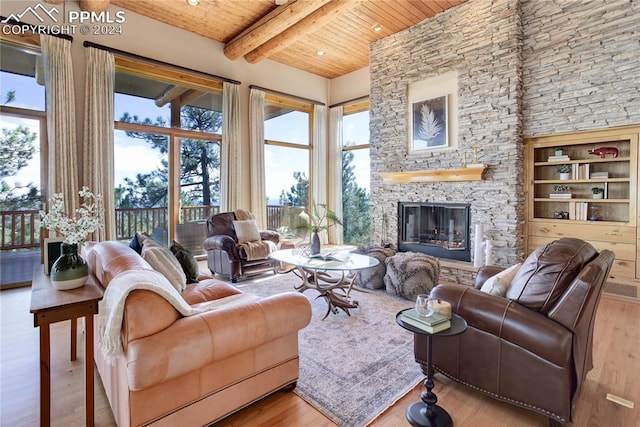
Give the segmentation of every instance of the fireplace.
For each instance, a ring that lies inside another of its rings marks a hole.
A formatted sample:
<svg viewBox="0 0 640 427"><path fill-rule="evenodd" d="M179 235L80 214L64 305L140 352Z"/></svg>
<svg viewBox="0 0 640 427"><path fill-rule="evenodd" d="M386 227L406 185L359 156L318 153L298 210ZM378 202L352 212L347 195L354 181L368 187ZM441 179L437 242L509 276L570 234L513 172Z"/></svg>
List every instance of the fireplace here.
<svg viewBox="0 0 640 427"><path fill-rule="evenodd" d="M471 261L470 244L469 238L470 232L470 204L398 202L398 250L404 251L420 252L437 257L463 261Z"/></svg>

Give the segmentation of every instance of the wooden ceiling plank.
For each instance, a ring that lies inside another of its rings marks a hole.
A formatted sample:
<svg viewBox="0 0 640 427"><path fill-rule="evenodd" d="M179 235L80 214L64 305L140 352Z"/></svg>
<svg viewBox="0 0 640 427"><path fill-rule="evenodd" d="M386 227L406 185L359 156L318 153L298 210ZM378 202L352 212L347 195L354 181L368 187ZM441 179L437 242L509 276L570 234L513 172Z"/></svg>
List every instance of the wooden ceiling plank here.
<svg viewBox="0 0 640 427"><path fill-rule="evenodd" d="M321 0L313 2L301 0L297 0L278 7L230 42L225 45L224 50L225 56L231 60L235 60L248 53L293 25L319 8L330 0Z"/></svg>
<svg viewBox="0 0 640 427"><path fill-rule="evenodd" d="M245 59L250 63L254 64L267 57L274 52L282 49L292 44L301 37L322 27L338 16L356 6L359 0L333 0L323 6L285 30L257 48L245 55Z"/></svg>

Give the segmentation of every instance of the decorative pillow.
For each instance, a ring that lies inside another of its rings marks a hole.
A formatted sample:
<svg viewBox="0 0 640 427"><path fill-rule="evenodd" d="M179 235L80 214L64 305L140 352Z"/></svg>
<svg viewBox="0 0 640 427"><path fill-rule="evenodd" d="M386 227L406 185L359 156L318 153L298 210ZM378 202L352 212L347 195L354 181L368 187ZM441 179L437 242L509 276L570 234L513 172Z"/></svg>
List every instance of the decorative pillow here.
<svg viewBox="0 0 640 427"><path fill-rule="evenodd" d="M184 272L186 277L187 283L193 283L197 282L197 278L199 274L199 267L197 262L195 258L191 252L187 249L182 246L176 241L172 241L172 245L170 246L170 250L174 255L180 264Z"/></svg>
<svg viewBox="0 0 640 427"><path fill-rule="evenodd" d="M255 220L249 220L237 221L237 220L233 222L234 227L239 243L243 243L251 241L257 241L261 240L260 233L258 229L257 224Z"/></svg>
<svg viewBox="0 0 640 427"><path fill-rule="evenodd" d="M145 240L151 237L151 236L146 233L142 232L143 233L136 233L132 238L130 242L129 247L133 249L139 254L141 254L144 240Z"/></svg>
<svg viewBox="0 0 640 427"><path fill-rule="evenodd" d="M522 264L520 263L514 265L487 279L480 290L483 292L498 296L505 297L507 291L510 286L512 281Z"/></svg>
<svg viewBox="0 0 640 427"><path fill-rule="evenodd" d="M176 289L181 292L186 288L186 276L180 264L174 255L166 248L160 245L152 239L145 239L142 250L142 257L151 265L153 269L163 274Z"/></svg>

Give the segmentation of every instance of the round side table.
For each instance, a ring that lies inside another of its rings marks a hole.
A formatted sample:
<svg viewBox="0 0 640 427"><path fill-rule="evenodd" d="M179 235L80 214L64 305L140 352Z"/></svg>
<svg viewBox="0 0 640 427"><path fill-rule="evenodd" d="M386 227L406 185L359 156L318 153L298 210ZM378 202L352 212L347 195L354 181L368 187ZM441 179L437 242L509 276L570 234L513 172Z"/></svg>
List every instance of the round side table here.
<svg viewBox="0 0 640 427"><path fill-rule="evenodd" d="M467 328L467 323L460 315L453 313L451 319L451 327L445 330L432 334L407 323L403 322L402 317L403 310L396 314L396 322L405 329L416 334L421 334L427 336L427 376L424 382L426 390L421 393L421 402L417 402L410 405L405 416L412 426L421 427L453 427L451 416L443 408L437 405L437 395L432 391L434 387L433 377L432 356L432 337L435 335L442 337L453 336L463 333Z"/></svg>

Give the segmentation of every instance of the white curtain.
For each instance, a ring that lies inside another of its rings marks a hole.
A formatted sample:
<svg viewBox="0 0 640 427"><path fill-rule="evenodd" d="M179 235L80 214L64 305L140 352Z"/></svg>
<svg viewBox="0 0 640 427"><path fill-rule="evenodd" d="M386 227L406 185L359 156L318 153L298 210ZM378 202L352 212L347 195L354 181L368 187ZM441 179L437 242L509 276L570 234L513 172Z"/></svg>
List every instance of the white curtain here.
<svg viewBox="0 0 640 427"><path fill-rule="evenodd" d="M327 180L329 189L328 194L329 199L328 204L331 210L333 210L340 219L343 220L342 191L342 159L343 137L343 106L330 108L329 117L329 148L328 153L329 157L328 166L328 178ZM329 229L329 240L335 244L343 244L343 227L338 225Z"/></svg>
<svg viewBox="0 0 640 427"><path fill-rule="evenodd" d="M46 98L48 145L48 170L47 199L51 198L56 193L62 193L65 201L65 210L68 215L73 215L79 204L77 154L75 110L74 81L71 54L71 41L57 37L41 34L40 38L42 50Z"/></svg>
<svg viewBox="0 0 640 427"><path fill-rule="evenodd" d="M251 186L250 203L250 209L254 216L260 229L265 229L267 224L266 217L266 200L265 177L264 152L264 106L265 92L252 88L250 91L249 110L250 120L250 182Z"/></svg>
<svg viewBox="0 0 640 427"><path fill-rule="evenodd" d="M328 156L327 152L326 115L326 107L322 105L314 105L313 130L312 171L312 210L314 204L323 204L328 206L327 191L327 168ZM322 243L327 243L330 241L327 234L323 232L320 237Z"/></svg>
<svg viewBox="0 0 640 427"><path fill-rule="evenodd" d="M241 124L240 110L239 85L227 82L223 82L223 104L222 109L223 129L222 142L220 152L220 174L221 178L220 199L220 208L221 212L232 211L240 208L239 193L238 188L241 182L240 171L241 151L240 140Z"/></svg>
<svg viewBox="0 0 640 427"><path fill-rule="evenodd" d="M99 194L103 197L105 213L104 218L105 222L104 227L94 233L93 238L99 241L116 239L114 191L115 186L114 175L114 98L115 63L113 54L105 50L88 47L86 51L86 81L85 102L83 182L95 194Z"/></svg>

